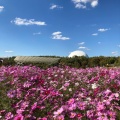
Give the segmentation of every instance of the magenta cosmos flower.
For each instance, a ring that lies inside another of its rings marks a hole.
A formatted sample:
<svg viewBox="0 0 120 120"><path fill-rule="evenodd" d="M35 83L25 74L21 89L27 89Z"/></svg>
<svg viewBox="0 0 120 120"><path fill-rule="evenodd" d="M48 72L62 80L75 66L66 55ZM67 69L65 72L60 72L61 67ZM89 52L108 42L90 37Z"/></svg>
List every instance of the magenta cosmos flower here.
<svg viewBox="0 0 120 120"><path fill-rule="evenodd" d="M13 119L16 120L24 120L24 116L21 114L20 114L16 115L17 116Z"/></svg>

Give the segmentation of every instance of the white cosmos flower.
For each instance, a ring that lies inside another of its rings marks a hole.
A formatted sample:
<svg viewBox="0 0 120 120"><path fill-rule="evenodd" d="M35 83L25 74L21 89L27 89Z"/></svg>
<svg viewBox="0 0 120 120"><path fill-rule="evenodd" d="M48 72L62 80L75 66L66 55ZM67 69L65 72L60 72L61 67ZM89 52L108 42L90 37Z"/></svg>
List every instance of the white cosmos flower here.
<svg viewBox="0 0 120 120"><path fill-rule="evenodd" d="M116 96L114 97L119 97L119 94L117 93L113 94Z"/></svg>
<svg viewBox="0 0 120 120"><path fill-rule="evenodd" d="M75 82L75 86L79 86L79 85L78 81L76 84Z"/></svg>
<svg viewBox="0 0 120 120"><path fill-rule="evenodd" d="M70 93L72 90L72 88L69 88Z"/></svg>
<svg viewBox="0 0 120 120"><path fill-rule="evenodd" d="M94 89L98 87L99 86L95 83L93 84L92 85L92 89Z"/></svg>

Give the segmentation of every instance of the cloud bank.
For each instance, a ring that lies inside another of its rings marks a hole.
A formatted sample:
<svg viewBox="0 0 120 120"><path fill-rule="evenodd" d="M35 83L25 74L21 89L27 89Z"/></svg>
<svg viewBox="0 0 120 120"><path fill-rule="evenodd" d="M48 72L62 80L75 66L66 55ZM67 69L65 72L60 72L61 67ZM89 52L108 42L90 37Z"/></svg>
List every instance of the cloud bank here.
<svg viewBox="0 0 120 120"><path fill-rule="evenodd" d="M14 23L16 25L26 25L26 26L31 25L35 25L42 26L47 24L45 22L37 21L33 20L35 19L28 19L30 20L19 18L14 18L16 19L10 22Z"/></svg>
<svg viewBox="0 0 120 120"><path fill-rule="evenodd" d="M94 8L95 7L98 5L98 0L72 0L73 4L74 2L75 8L84 9L88 8L87 7L88 2L91 6L92 7Z"/></svg>

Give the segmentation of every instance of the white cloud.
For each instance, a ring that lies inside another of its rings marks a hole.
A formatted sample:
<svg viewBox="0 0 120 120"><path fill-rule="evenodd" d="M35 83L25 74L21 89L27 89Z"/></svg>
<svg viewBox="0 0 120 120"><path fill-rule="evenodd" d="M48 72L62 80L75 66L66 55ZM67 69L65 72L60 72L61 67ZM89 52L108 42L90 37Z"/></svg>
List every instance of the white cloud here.
<svg viewBox="0 0 120 120"><path fill-rule="evenodd" d="M16 19L10 22L17 24L15 25L27 25L25 26L32 25L38 25L39 26L46 25L46 23L45 22L37 21L33 20L35 19L28 19L30 20L19 18L14 18Z"/></svg>
<svg viewBox="0 0 120 120"><path fill-rule="evenodd" d="M96 7L98 4L98 0L95 0L91 2L91 6L93 7Z"/></svg>
<svg viewBox="0 0 120 120"><path fill-rule="evenodd" d="M86 49L86 47L82 46L80 46L79 49Z"/></svg>
<svg viewBox="0 0 120 120"><path fill-rule="evenodd" d="M51 34L53 35L53 36L61 34L63 32L58 31Z"/></svg>
<svg viewBox="0 0 120 120"><path fill-rule="evenodd" d="M82 45L86 43L84 42L82 42L77 44Z"/></svg>
<svg viewBox="0 0 120 120"><path fill-rule="evenodd" d="M79 49L89 50L91 49L86 48L88 47L80 46Z"/></svg>
<svg viewBox="0 0 120 120"><path fill-rule="evenodd" d="M9 50L4 51L7 53L11 53L15 51Z"/></svg>
<svg viewBox="0 0 120 120"><path fill-rule="evenodd" d="M33 33L33 35L40 35L42 33L40 32L36 32L38 33Z"/></svg>
<svg viewBox="0 0 120 120"><path fill-rule="evenodd" d="M104 32L110 30L110 27L109 29L101 28L97 30L100 32Z"/></svg>
<svg viewBox="0 0 120 120"><path fill-rule="evenodd" d="M98 33L94 33L91 35L96 36L98 35Z"/></svg>
<svg viewBox="0 0 120 120"><path fill-rule="evenodd" d="M64 7L54 4L52 5L51 5L50 9L62 9Z"/></svg>
<svg viewBox="0 0 120 120"><path fill-rule="evenodd" d="M78 9L82 8L80 9L85 9L86 7L87 6L80 3L76 3L78 4L75 4L75 8L80 8Z"/></svg>
<svg viewBox="0 0 120 120"><path fill-rule="evenodd" d="M75 5L76 9L77 8L85 9L86 8L88 3L90 3L91 7L96 7L98 4L98 0L72 0L72 1Z"/></svg>
<svg viewBox="0 0 120 120"><path fill-rule="evenodd" d="M112 55L118 55L118 51L114 51L110 53L114 54Z"/></svg>
<svg viewBox="0 0 120 120"><path fill-rule="evenodd" d="M63 40L69 40L71 38L67 37L63 37L62 32L58 31L53 33L52 34L52 39Z"/></svg>
<svg viewBox="0 0 120 120"><path fill-rule="evenodd" d="M0 6L0 12L2 12L4 8L4 6Z"/></svg>

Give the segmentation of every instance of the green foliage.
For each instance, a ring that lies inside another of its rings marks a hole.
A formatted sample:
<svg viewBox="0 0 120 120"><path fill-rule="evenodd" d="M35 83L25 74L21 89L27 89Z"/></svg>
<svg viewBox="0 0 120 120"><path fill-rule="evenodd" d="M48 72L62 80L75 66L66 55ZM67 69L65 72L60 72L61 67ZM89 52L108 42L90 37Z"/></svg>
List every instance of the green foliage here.
<svg viewBox="0 0 120 120"><path fill-rule="evenodd" d="M1 63L0 62L1 67L3 64L4 66L8 66L12 65L12 66L16 64L14 60L16 58L14 57L8 57L10 58L5 58L1 59L4 61Z"/></svg>
<svg viewBox="0 0 120 120"><path fill-rule="evenodd" d="M67 66L79 68L94 67L98 66L105 67L109 67L120 66L120 57L109 57L101 56L91 57L87 58L89 57L79 56L81 57L77 56L75 56L71 58L67 57L59 57L60 59L59 58L58 62L49 64L49 63L24 63L21 65L30 65L37 66L41 68L45 69L49 67L58 66ZM4 65L5 66L14 65L16 64L14 60L15 58L16 57L12 57L8 58L4 58L3 60L3 64L1 61L0 66ZM56 58L56 57L58 58L58 56L43 56L46 57L51 57ZM41 55L40 57L42 57Z"/></svg>
<svg viewBox="0 0 120 120"><path fill-rule="evenodd" d="M107 57L103 56L95 57L91 57L87 58L83 56L81 57L76 56L72 58L64 57L60 59L60 64L62 65L66 65L72 67L80 68L93 67L99 66L102 67L109 67L120 66L120 57Z"/></svg>
<svg viewBox="0 0 120 120"><path fill-rule="evenodd" d="M1 82L0 83L0 110L4 110L5 108L6 111L10 111L11 109L11 101L7 96L7 91L10 89L9 86L6 85L5 87L5 82L7 81L3 81Z"/></svg>

